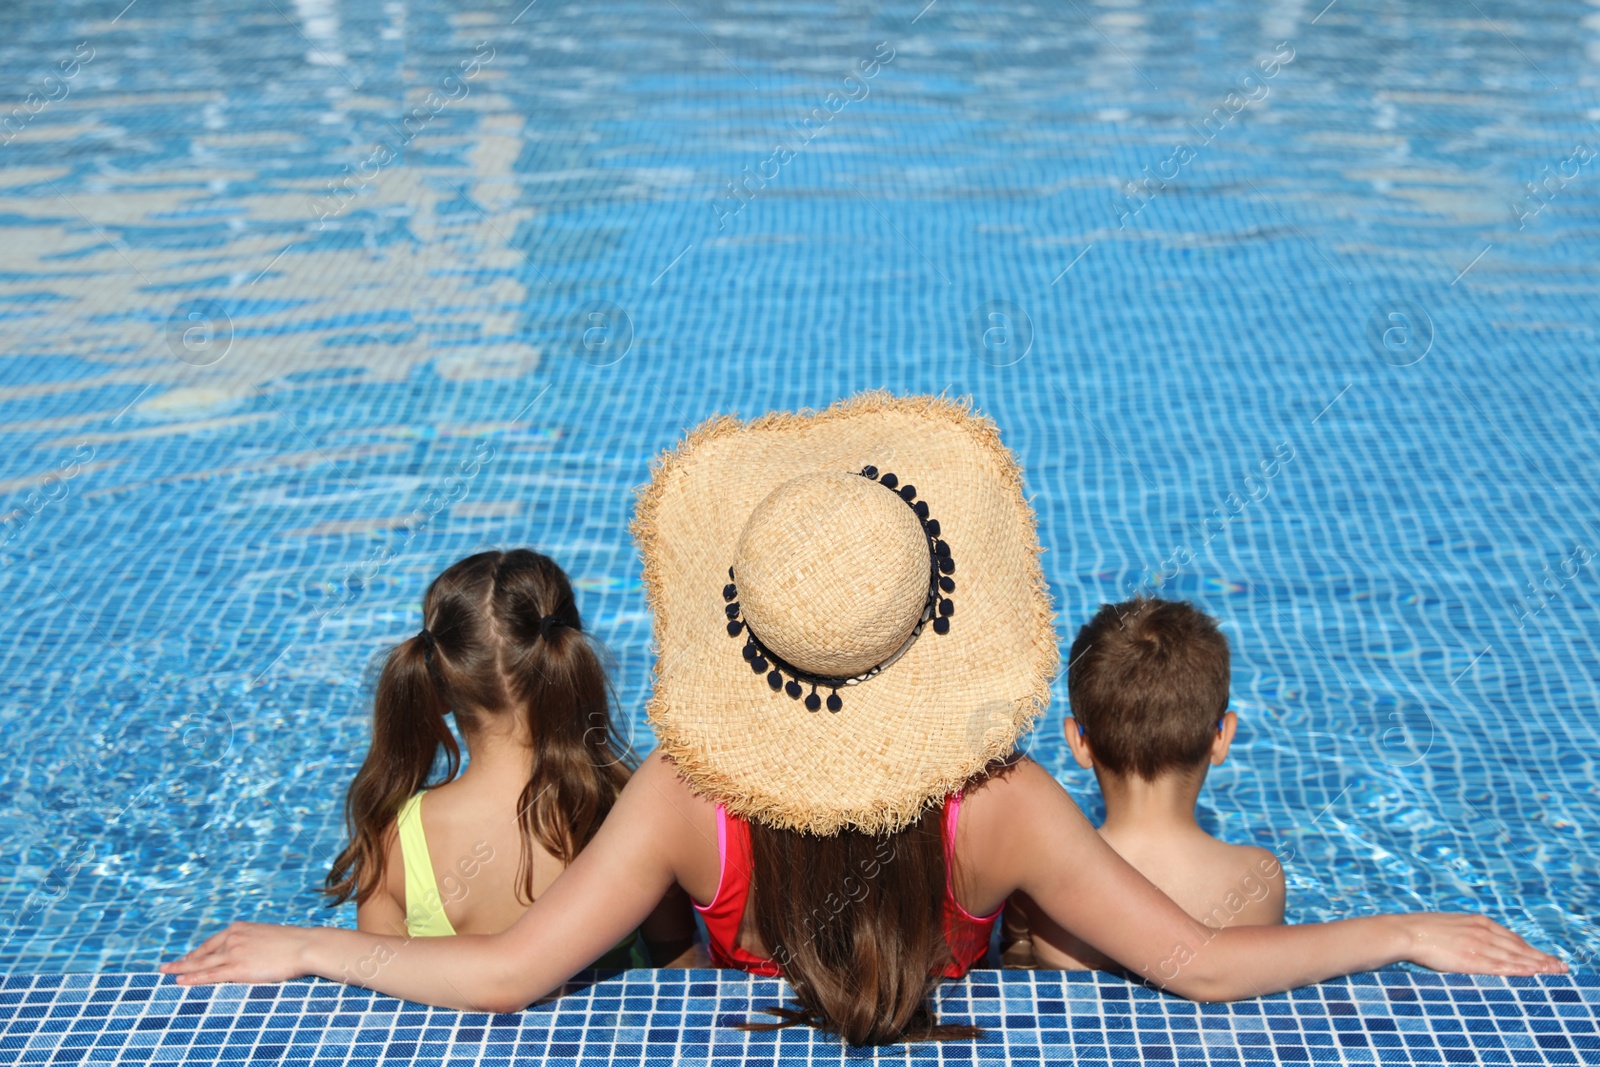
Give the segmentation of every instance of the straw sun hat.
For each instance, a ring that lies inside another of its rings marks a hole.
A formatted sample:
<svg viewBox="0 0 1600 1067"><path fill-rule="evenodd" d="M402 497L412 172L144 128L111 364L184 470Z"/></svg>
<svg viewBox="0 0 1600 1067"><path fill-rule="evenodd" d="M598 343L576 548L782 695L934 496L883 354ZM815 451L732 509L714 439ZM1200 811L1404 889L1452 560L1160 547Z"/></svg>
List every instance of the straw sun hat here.
<svg viewBox="0 0 1600 1067"><path fill-rule="evenodd" d="M633 529L644 558L643 580L655 618L658 658L649 715L662 749L695 789L741 816L780 828L827 834L849 827L872 833L899 830L1011 749L1045 707L1059 657L1033 513L1022 494L1021 472L990 421L947 399L871 392L819 411L776 412L750 422L722 416L706 422L660 460L640 499Z"/></svg>

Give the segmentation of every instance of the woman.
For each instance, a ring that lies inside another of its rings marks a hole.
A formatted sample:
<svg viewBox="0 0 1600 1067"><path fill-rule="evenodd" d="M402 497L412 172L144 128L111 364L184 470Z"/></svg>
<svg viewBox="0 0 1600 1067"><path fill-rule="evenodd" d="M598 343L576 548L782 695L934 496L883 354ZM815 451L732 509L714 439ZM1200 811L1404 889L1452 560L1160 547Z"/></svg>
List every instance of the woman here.
<svg viewBox="0 0 1600 1067"><path fill-rule="evenodd" d="M927 1005L936 983L977 963L1005 899L1022 890L1054 921L1131 971L1182 996L1213 1001L1255 996L1406 959L1439 970L1502 974L1560 972L1565 966L1482 916L1384 915L1323 924L1214 930L1198 924L1109 849L1056 781L1013 749L1045 705L1058 658L1033 516L1022 495L1021 474L991 423L946 400L871 393L815 413L776 413L747 424L725 417L704 424L659 464L634 522L659 641L656 687L648 708L661 747L632 778L594 840L513 927L500 934L411 941L353 931L236 924L163 969L183 983L277 981L307 975L350 981L405 999L468 1010L514 1011L549 993L639 925L674 884L686 890L704 914L716 963L788 978L800 1008L768 1010L865 1044L974 1035L973 1028L938 1024Z"/></svg>

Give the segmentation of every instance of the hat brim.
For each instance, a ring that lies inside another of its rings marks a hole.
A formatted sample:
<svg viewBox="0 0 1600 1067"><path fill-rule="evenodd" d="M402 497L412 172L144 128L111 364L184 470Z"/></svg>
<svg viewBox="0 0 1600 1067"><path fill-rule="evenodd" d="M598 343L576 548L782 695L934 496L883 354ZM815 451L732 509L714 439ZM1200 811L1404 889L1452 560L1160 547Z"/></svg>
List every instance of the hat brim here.
<svg viewBox="0 0 1600 1067"><path fill-rule="evenodd" d="M822 412L776 412L749 422L722 416L702 424L661 458L641 495L632 529L644 558L643 582L654 617L658 656L647 712L660 746L692 787L738 815L770 826L827 835L849 827L874 834L896 831L1008 753L1046 707L1059 656L1033 512L1023 495L1021 471L991 421L944 397L896 397L876 391L838 402ZM753 673L741 654L744 639L729 637L722 593L741 531L754 508L778 485L816 470L858 471L868 464L895 474L927 501L957 564L950 633L924 632L897 662L877 676L842 691L844 710L812 712Z"/></svg>

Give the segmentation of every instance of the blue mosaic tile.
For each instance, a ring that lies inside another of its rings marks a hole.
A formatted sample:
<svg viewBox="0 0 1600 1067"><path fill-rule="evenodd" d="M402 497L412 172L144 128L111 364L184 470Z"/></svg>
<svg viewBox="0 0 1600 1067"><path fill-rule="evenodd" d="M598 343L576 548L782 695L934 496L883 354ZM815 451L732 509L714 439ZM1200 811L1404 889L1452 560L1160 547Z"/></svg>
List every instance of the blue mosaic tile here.
<svg viewBox="0 0 1600 1067"><path fill-rule="evenodd" d="M199 1063L246 1061L342 1063L511 1063L530 1057L588 1063L706 1063L777 1059L786 1063L840 1063L862 1059L961 1063L1108 1062L1213 1064L1342 1062L1427 1063L1452 1062L1593 1063L1600 1050L1594 1006L1574 996L1579 977L1477 980L1471 985L1449 987L1454 996L1426 1001L1422 1016L1401 1021L1383 1013L1384 1002L1351 997L1354 979L1261 999L1255 1011L1206 1011L1248 1005L1195 1005L1106 975L1081 975L1078 983L1101 1004L1121 1004L1140 1020L1137 1034L1103 1013L1069 1013L1058 976L1029 972L979 973L941 989L941 1018L982 1024L989 1030L977 1043L853 1050L812 1031L749 1035L729 1027L784 995L783 984L728 972L634 972L572 983L560 996L516 1014L463 1013L411 1004L319 982L189 989L149 985L150 975L10 976L8 987L27 992L26 1000L0 1007L0 1050L14 1062ZM1557 1020L1508 1015L1492 1033L1475 1034L1462 1011L1502 993L1513 1007L1541 996L1578 1007ZM1381 977L1390 992L1427 990L1430 975L1386 971ZM88 1014L83 1008L112 997L127 1010L121 1017ZM333 1016L316 1010L336 993L345 1010ZM1004 1000L1004 1014L987 1014L979 1003ZM40 1022L60 1014L62 1026Z"/></svg>

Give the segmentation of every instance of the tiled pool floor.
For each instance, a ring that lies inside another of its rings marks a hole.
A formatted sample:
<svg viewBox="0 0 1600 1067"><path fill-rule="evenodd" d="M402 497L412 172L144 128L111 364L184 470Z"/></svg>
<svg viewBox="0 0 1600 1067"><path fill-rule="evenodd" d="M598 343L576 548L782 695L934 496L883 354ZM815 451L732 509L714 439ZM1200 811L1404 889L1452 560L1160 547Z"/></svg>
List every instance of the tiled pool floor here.
<svg viewBox="0 0 1600 1067"><path fill-rule="evenodd" d="M1200 1006L1104 975L981 971L943 987L942 1017L986 1027L986 1037L975 1042L849 1051L832 1038L805 1031L749 1034L729 1026L779 998L780 981L704 970L665 972L637 971L574 987L562 998L513 1015L463 1013L405 1003L358 989L321 982L184 989L154 975L13 976L0 981L0 1063L207 1063L226 1062L451 1064L574 1063L718 1064L740 1062L833 1063L872 1057L913 1062L1260 1063L1415 1063L1600 1064L1600 975L1590 971L1535 979L1472 978L1394 970L1358 976L1244 1003Z"/></svg>

